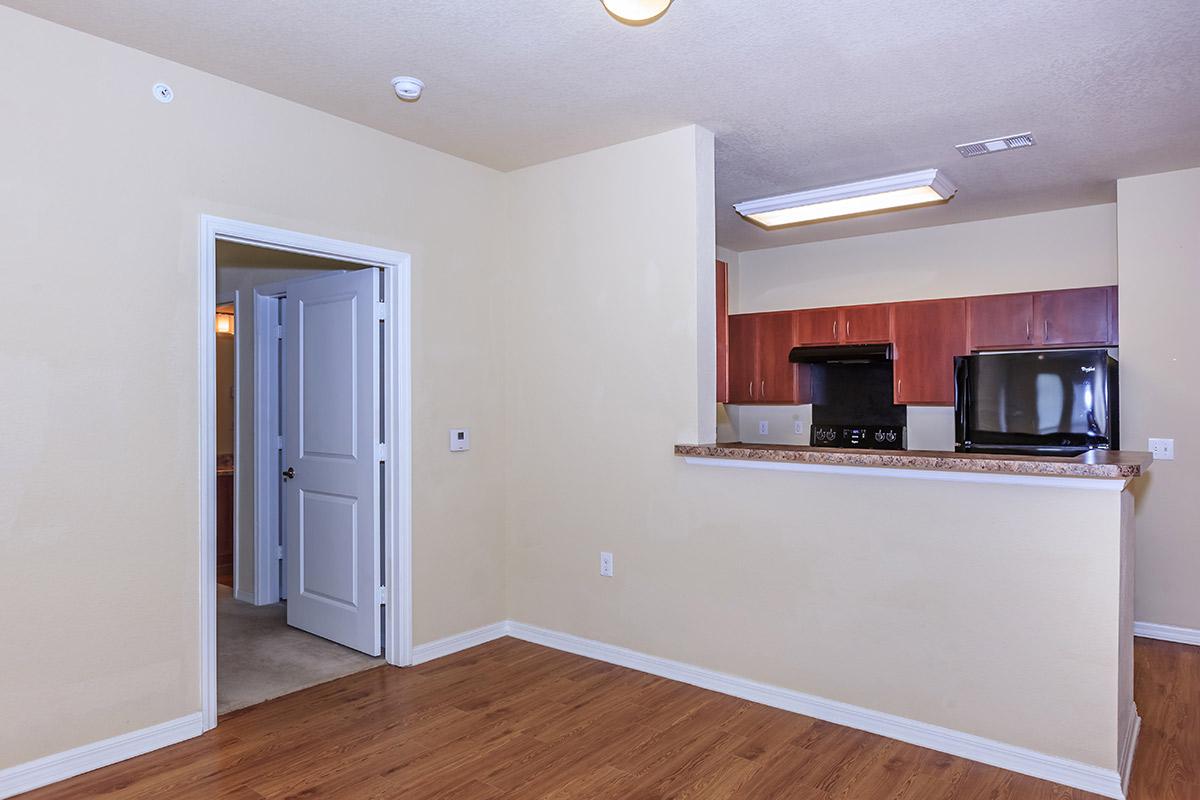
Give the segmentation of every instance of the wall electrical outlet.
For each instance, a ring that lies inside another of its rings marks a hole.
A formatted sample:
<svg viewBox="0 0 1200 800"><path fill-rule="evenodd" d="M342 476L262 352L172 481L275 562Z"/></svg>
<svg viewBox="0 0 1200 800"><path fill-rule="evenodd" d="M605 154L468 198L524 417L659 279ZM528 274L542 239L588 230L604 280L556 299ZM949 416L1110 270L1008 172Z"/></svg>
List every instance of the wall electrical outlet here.
<svg viewBox="0 0 1200 800"><path fill-rule="evenodd" d="M803 436L803 422L799 420L795 420L793 428L795 436Z"/></svg>
<svg viewBox="0 0 1200 800"><path fill-rule="evenodd" d="M600 557L600 575L606 577L613 577L613 555L609 552L601 552Z"/></svg>
<svg viewBox="0 0 1200 800"><path fill-rule="evenodd" d="M1167 438L1149 438L1149 448L1155 460L1174 460L1174 440Z"/></svg>
<svg viewBox="0 0 1200 800"><path fill-rule="evenodd" d="M758 431L759 435L768 435L769 430L769 426L768 421L764 420L760 420L758 424Z"/></svg>

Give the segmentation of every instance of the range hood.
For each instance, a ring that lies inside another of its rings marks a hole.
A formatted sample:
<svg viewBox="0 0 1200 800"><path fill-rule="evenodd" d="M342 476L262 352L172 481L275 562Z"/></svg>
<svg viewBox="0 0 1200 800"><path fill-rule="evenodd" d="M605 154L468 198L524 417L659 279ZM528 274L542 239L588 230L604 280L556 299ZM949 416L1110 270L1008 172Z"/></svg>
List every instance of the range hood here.
<svg viewBox="0 0 1200 800"><path fill-rule="evenodd" d="M892 344L866 344L860 345L813 346L794 347L789 354L789 361L793 363L808 364L861 364L888 361L892 358Z"/></svg>

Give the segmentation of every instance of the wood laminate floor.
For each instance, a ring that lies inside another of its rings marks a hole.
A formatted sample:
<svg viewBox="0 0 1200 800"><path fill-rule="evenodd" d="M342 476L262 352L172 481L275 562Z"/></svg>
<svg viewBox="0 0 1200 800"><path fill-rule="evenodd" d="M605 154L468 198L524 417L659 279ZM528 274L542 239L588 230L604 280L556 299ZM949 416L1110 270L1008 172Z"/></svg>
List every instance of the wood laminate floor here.
<svg viewBox="0 0 1200 800"><path fill-rule="evenodd" d="M1080 800L1095 796L1007 771L614 666L506 638L405 671L385 665L223 716L218 727L204 736L31 793L25 800L68 798L143 798L261 800L268 798L538 799L597 798L795 798L799 800L932 800L1011 799ZM1136 699L1144 721L1130 791L1131 800L1200 800L1200 648L1139 639L1136 646Z"/></svg>

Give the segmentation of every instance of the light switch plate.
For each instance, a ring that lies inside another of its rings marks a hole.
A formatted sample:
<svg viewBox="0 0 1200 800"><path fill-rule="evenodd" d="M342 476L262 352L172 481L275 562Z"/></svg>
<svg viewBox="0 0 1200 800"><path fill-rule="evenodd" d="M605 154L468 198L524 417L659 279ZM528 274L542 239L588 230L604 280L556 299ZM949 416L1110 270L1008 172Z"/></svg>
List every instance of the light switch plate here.
<svg viewBox="0 0 1200 800"><path fill-rule="evenodd" d="M1166 438L1149 438L1149 448L1155 460L1174 460L1174 440Z"/></svg>
<svg viewBox="0 0 1200 800"><path fill-rule="evenodd" d="M470 449L470 436L469 429L450 429L450 451L455 452L465 451Z"/></svg>

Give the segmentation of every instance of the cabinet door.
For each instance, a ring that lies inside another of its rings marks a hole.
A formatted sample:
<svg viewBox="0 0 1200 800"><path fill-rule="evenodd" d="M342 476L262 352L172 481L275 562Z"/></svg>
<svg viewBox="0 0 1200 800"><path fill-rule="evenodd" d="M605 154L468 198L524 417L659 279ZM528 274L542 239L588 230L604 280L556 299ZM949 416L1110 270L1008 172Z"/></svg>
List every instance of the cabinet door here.
<svg viewBox="0 0 1200 800"><path fill-rule="evenodd" d="M729 320L728 365L729 386L728 403L749 403L754 401L759 392L757 363L758 359L757 342L757 327L754 315L730 315Z"/></svg>
<svg viewBox="0 0 1200 800"><path fill-rule="evenodd" d="M887 304L872 305L841 308L841 324L839 328L840 341L848 344L890 342L890 322L891 306Z"/></svg>
<svg viewBox="0 0 1200 800"><path fill-rule="evenodd" d="M789 361L790 350L797 344L796 312L758 314L758 348L759 382L756 393L760 402L775 403L798 403L797 366Z"/></svg>
<svg viewBox="0 0 1200 800"><path fill-rule="evenodd" d="M972 350L1030 346L1034 341L1034 297L1029 294L1012 294L969 298L967 302L970 332L970 346Z"/></svg>
<svg viewBox="0 0 1200 800"><path fill-rule="evenodd" d="M894 322L894 359L895 402L899 404L954 405L953 358L967 352L966 305L964 299L897 303L893 308Z"/></svg>
<svg viewBox="0 0 1200 800"><path fill-rule="evenodd" d="M828 309L811 309L794 312L796 316L796 345L813 345L834 344L838 342L839 324L839 309L832 308Z"/></svg>
<svg viewBox="0 0 1200 800"><path fill-rule="evenodd" d="M1040 343L1048 345L1067 345L1108 344L1110 331L1109 287L1088 288L1039 293L1034 298L1034 335L1040 339Z"/></svg>
<svg viewBox="0 0 1200 800"><path fill-rule="evenodd" d="M728 353L729 345L727 264L717 259L715 276L716 280L716 399L717 403L729 403L729 384Z"/></svg>

